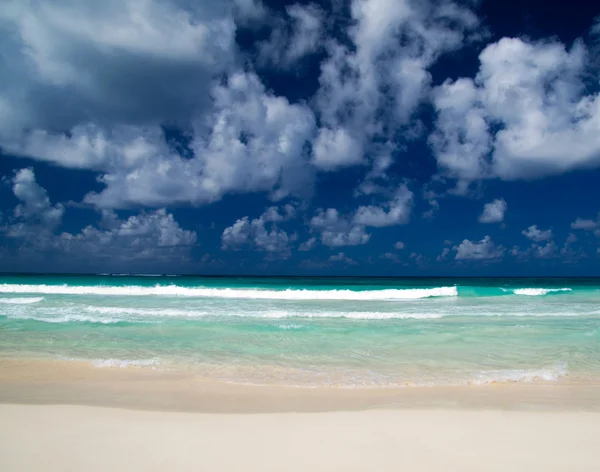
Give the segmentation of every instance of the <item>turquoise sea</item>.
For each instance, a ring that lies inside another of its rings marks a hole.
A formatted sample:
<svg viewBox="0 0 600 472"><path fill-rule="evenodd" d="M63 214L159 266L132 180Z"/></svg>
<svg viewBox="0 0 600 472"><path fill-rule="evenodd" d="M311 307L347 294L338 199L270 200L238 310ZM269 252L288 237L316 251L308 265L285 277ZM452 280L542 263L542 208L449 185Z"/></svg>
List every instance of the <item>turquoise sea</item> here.
<svg viewBox="0 0 600 472"><path fill-rule="evenodd" d="M44 275L4 275L0 277L0 357L8 358L29 357L88 361L98 368L140 368L190 371L204 377L243 383L309 386L372 387L472 384L499 382L583 382L600 380L600 278L427 278L215 277L105 275L86 276Z"/></svg>

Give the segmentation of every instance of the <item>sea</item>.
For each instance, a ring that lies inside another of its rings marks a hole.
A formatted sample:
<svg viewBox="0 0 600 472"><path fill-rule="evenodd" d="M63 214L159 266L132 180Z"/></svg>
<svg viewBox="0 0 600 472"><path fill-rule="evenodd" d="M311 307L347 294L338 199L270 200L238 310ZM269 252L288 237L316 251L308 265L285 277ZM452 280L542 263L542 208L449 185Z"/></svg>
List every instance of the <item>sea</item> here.
<svg viewBox="0 0 600 472"><path fill-rule="evenodd" d="M285 385L303 387L376 388L503 383L586 383L600 380L600 278L474 278L312 277L213 277L150 275L104 274L100 275L0 275L0 358L83 361L98 369L146 369L189 372L202 378L253 385Z"/></svg>

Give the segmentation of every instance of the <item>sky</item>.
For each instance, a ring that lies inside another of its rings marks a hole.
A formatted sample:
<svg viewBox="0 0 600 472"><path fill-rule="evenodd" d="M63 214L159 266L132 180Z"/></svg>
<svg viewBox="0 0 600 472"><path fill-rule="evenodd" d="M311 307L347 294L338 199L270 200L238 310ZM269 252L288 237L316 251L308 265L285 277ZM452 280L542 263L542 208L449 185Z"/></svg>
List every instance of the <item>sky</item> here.
<svg viewBox="0 0 600 472"><path fill-rule="evenodd" d="M600 275L600 3L591 1L527 0L327 0L322 2L247 0L4 0L0 15L0 272L35 272L348 275L515 275Z"/></svg>

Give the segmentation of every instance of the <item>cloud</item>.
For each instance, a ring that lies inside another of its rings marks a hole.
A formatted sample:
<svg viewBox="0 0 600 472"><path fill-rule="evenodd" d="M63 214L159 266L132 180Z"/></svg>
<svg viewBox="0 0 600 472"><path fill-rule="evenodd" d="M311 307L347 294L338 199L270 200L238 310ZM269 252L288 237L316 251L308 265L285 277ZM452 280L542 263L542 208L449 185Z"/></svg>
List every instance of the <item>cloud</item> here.
<svg viewBox="0 0 600 472"><path fill-rule="evenodd" d="M517 38L505 38L487 46L480 54L480 67L475 79L461 78L454 81L448 80L433 90L433 102L438 115L435 130L429 138L440 168L446 175L464 181L497 177L508 180L538 177L561 173L572 169L593 167L600 164L600 143L597 138L597 131L600 124L600 99L598 94L587 93L583 78L586 66L586 46L577 40L568 51L562 43L554 41L533 42Z"/></svg>
<svg viewBox="0 0 600 472"><path fill-rule="evenodd" d="M431 198L431 199L427 200L431 207L430 209L424 212L423 211L422 217L425 219L429 220L433 219L435 215L439 210L439 203L437 199Z"/></svg>
<svg viewBox="0 0 600 472"><path fill-rule="evenodd" d="M559 254L558 247L554 241L548 241L542 244L532 243L530 247L521 250L518 246L514 246L511 251L511 255L515 256L522 260L527 260L533 257L539 259L548 259L558 257ZM569 244L566 244L564 248L559 252L567 257L574 256L574 251L569 250Z"/></svg>
<svg viewBox="0 0 600 472"><path fill-rule="evenodd" d="M189 251L196 244L197 236L195 232L181 228L173 216L163 208L152 212L144 212L121 220L113 211L104 211L99 226L88 225L78 232L56 234L50 231L39 231L35 226L21 225L18 236L22 242L18 250L18 264L31 263L47 264L50 260L56 262L60 268L80 271L115 270L132 272L141 266L166 269L176 267L189 263Z"/></svg>
<svg viewBox="0 0 600 472"><path fill-rule="evenodd" d="M544 258L542 259L548 258L555 257L557 252L557 245L552 241L548 241L543 245L533 244L531 249L534 257L539 258Z"/></svg>
<svg viewBox="0 0 600 472"><path fill-rule="evenodd" d="M414 260L415 264L422 267L422 266L426 266L429 262L429 258L424 255L420 253L412 252L409 257L410 259Z"/></svg>
<svg viewBox="0 0 600 472"><path fill-rule="evenodd" d="M370 234L366 233L366 227L386 227L409 223L414 194L405 185L401 185L389 200L384 200L378 205L367 205L359 206L351 215L345 216L341 215L336 209L330 208L326 210L320 209L310 222L311 229L320 233L322 243L331 247L366 244L369 240Z"/></svg>
<svg viewBox="0 0 600 472"><path fill-rule="evenodd" d="M46 190L37 183L33 169L25 168L16 172L12 180L12 189L15 196L20 202L15 208L13 214L0 229L7 236L16 241L17 247L12 249L9 257L2 258L14 268L31 270L33 266L40 270L45 269L50 261L63 269L84 271L93 266L95 271L102 268L130 271L135 270L140 262L151 268L169 262L179 267L189 261L189 251L196 244L197 236L195 232L181 228L172 214L163 209L150 212L144 212L122 219L113 211L107 210L101 211L101 219L97 226L89 225L77 232L56 233L65 212L63 204L52 204Z"/></svg>
<svg viewBox="0 0 600 472"><path fill-rule="evenodd" d="M571 228L574 229L590 230L594 230L600 226L600 223L596 220L584 219L578 218L572 223L571 224Z"/></svg>
<svg viewBox="0 0 600 472"><path fill-rule="evenodd" d="M402 130L407 138L420 124L410 119L428 94L431 80L429 68L444 53L460 47L471 39L467 38L479 25L476 16L468 9L448 1L442 3L383 0L354 0L349 7L353 25L348 30L349 45L331 39L326 45L328 57L321 65L320 86L316 103L322 127L319 134L316 162L321 163L329 170L363 163L363 156L369 153L374 137L379 143L387 142L391 151L395 148L394 137Z"/></svg>
<svg viewBox="0 0 600 472"><path fill-rule="evenodd" d="M344 128L338 128L334 130L327 128L321 128L317 136L313 145L313 165L322 170L331 171L344 167L352 166L363 162L363 145Z"/></svg>
<svg viewBox="0 0 600 472"><path fill-rule="evenodd" d="M298 248L299 251L309 251L313 249L315 247L317 240L315 237L311 237L300 245Z"/></svg>
<svg viewBox="0 0 600 472"><path fill-rule="evenodd" d="M107 229L99 229L88 226L75 236L65 233L60 235L61 239L71 244L75 240L89 244L91 248L96 245L101 247L112 240L125 244L133 248L139 248L141 253L144 253L153 246L164 248L179 246L190 246L196 243L197 237L195 232L182 229L173 216L164 209L160 209L153 212L147 212L131 216L124 220L120 220L114 212L104 212L102 223Z"/></svg>
<svg viewBox="0 0 600 472"><path fill-rule="evenodd" d="M296 213L294 207L288 204L283 207L283 213L276 207L270 207L258 218L250 220L249 217L245 216L239 219L232 225L224 230L221 237L222 246L222 250L240 250L245 247L251 246L260 251L269 253L271 257L275 257L281 259L288 259L291 254L291 250L290 243L296 239L295 235L290 235L285 231L277 228L276 224L294 218ZM270 230L265 226L269 223L271 223Z"/></svg>
<svg viewBox="0 0 600 472"><path fill-rule="evenodd" d="M579 261L588 257L588 255L582 250L581 246L577 247L576 246L578 239L574 233L570 233L565 241L563 246L560 251L560 255L564 263L575 263Z"/></svg>
<svg viewBox="0 0 600 472"><path fill-rule="evenodd" d="M385 227L408 223L410 217L414 194L403 184L396 192L394 196L390 201L384 202L382 206L360 206L356 211L354 217L355 223L366 226L377 227Z"/></svg>
<svg viewBox="0 0 600 472"><path fill-rule="evenodd" d="M398 250L404 249L405 245L402 241L398 241L394 244L394 248Z"/></svg>
<svg viewBox="0 0 600 472"><path fill-rule="evenodd" d="M324 13L319 7L313 4L305 5L296 4L286 7L286 18L279 18L268 40L263 42L259 45L259 61L271 64L278 67L289 68L304 57L316 52L322 47Z"/></svg>
<svg viewBox="0 0 600 472"><path fill-rule="evenodd" d="M465 239L458 245L452 248L456 251L455 260L497 260L502 258L505 250L502 246L498 246L492 241L491 237L486 235L481 241L475 242Z"/></svg>
<svg viewBox="0 0 600 472"><path fill-rule="evenodd" d="M196 132L189 146L194 157L189 159L166 152L154 152L146 156L136 165L124 168L122 160L117 168L103 176L101 180L108 187L100 193L86 195L86 201L101 207L124 206L134 204L152 205L182 202L197 204L212 202L231 192L241 193L262 191L271 192L276 199L290 194L306 196L312 187L311 170L307 165L306 144L311 140L315 126L313 114L305 105L291 105L287 99L267 93L256 75L249 73L235 73L229 77L226 85L217 85L213 92L215 110L209 120L196 123Z"/></svg>
<svg viewBox="0 0 600 472"><path fill-rule="evenodd" d="M527 238L533 241L538 242L544 241L552 239L553 235L552 230L548 229L549 230L541 230L535 225L531 225L526 229L521 232Z"/></svg>
<svg viewBox="0 0 600 472"><path fill-rule="evenodd" d="M228 6L221 2L211 1L198 3L150 0L109 0L102 2L63 0L49 2L34 0L26 2L7 0L0 16L1 64L6 73L0 86L0 102L4 101L11 111L11 123L0 121L0 133L3 147L25 130L68 130L92 117L101 122L147 123L152 122L187 122L198 107L210 105L208 87L214 76L229 69L235 60L235 25Z"/></svg>
<svg viewBox="0 0 600 472"><path fill-rule="evenodd" d="M198 205L213 202L228 193L269 192L274 200L291 194L305 196L311 192L313 171L309 163L310 144L316 135L315 115L306 104L293 104L267 90L253 71L240 69L235 38L236 27L231 5L211 1L196 5L188 2L148 0L109 1L100 3L63 0L51 3L34 0L30 2L10 2L0 15L0 63L7 72L0 87L0 146L4 152L24 156L71 168L99 171L98 179L106 188L87 195L84 201L102 208L157 207L174 204ZM166 135L164 124L180 129L183 137L174 141ZM250 11L248 2L239 3L236 15ZM291 9L300 18L300 9Z"/></svg>
<svg viewBox="0 0 600 472"><path fill-rule="evenodd" d="M439 262L446 260L450 252L450 248L446 247L442 249L442 253L438 256L437 255L436 261Z"/></svg>
<svg viewBox="0 0 600 472"><path fill-rule="evenodd" d="M503 221L507 207L506 201L503 199L496 199L491 202L484 205L483 211L479 218L479 223L498 223Z"/></svg>
<svg viewBox="0 0 600 472"><path fill-rule="evenodd" d="M335 255L331 255L328 260L331 262L341 262L347 265L356 265L357 263L352 259L347 256L342 252L339 252L339 253Z"/></svg>
<svg viewBox="0 0 600 472"><path fill-rule="evenodd" d="M370 235L365 232L365 226L354 223L351 219L341 216L336 209L330 208L326 210L320 209L317 213L310 221L310 227L314 230L319 232L321 241L325 245L331 247L352 246L365 244L369 241Z"/></svg>
<svg viewBox="0 0 600 472"><path fill-rule="evenodd" d="M578 229L588 231L594 231L595 236L600 236L600 214L595 220L589 219L585 219L577 218L571 225L571 229Z"/></svg>
<svg viewBox="0 0 600 472"><path fill-rule="evenodd" d="M380 257L381 259L388 260L394 263L400 263L401 261L398 255L394 253L388 252L383 254Z"/></svg>
<svg viewBox="0 0 600 472"><path fill-rule="evenodd" d="M64 206L61 204L52 205L45 189L37 183L33 169L29 168L25 168L17 171L12 180L12 189L14 194L21 203L17 205L14 211L14 215L18 220L42 224L42 228L52 230L60 224L64 213Z"/></svg>

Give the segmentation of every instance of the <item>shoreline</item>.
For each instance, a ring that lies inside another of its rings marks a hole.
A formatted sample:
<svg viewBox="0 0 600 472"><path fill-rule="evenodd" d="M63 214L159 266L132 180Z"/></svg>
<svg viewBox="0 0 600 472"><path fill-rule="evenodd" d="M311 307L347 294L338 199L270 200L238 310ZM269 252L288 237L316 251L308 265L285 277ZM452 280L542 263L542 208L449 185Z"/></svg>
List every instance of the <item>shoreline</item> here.
<svg viewBox="0 0 600 472"><path fill-rule="evenodd" d="M261 413L353 411L383 409L420 409L539 411L577 411L600 412L600 383L505 383L464 386L414 386L398 388L359 388L268 386L245 385L205 379L188 372L165 371L134 367L120 368L95 367L86 362L0 358L0 404L58 405L75 405L157 411L212 413Z"/></svg>

